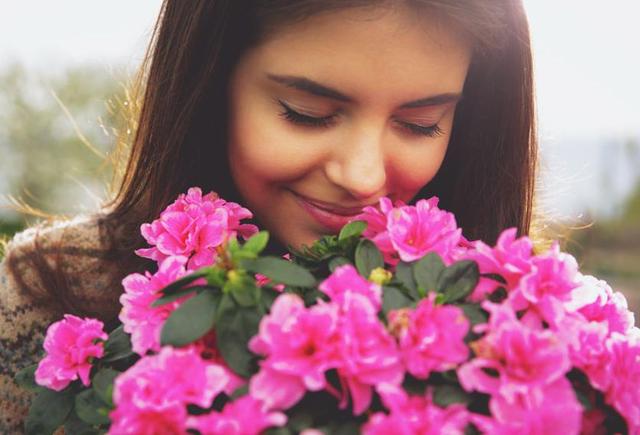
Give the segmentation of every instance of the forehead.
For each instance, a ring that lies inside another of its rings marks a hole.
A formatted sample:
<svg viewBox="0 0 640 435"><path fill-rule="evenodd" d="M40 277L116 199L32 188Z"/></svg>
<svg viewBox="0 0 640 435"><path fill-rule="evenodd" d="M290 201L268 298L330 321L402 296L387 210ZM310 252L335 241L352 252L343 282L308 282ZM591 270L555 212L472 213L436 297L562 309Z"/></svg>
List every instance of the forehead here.
<svg viewBox="0 0 640 435"><path fill-rule="evenodd" d="M276 30L248 53L245 60L255 74L269 73L303 76L346 92L356 100L364 104L382 101L409 100L431 94L461 91L470 59L471 45L454 27L424 11L417 13L404 7L394 8L352 8L323 13Z"/></svg>

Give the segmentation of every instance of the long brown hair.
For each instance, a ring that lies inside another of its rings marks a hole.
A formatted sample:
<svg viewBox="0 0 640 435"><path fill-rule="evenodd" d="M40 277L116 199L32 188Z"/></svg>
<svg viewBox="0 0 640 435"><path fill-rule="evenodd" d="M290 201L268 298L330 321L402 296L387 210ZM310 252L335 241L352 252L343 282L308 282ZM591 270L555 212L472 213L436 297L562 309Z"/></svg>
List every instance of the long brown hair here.
<svg viewBox="0 0 640 435"><path fill-rule="evenodd" d="M135 132L121 176L99 222L107 247L107 257L119 261L119 273L113 277L116 288L124 275L145 266L132 252L145 244L139 233L141 223L153 221L165 207L190 186L200 186L205 191L214 190L227 200L243 202L231 180L227 157L227 85L234 66L245 51L271 32L288 23L331 10L352 7L372 7L396 3L388 0L164 0L139 77L139 112L135 120ZM468 34L475 46L464 90L464 97L457 107L452 135L443 165L434 180L422 189L415 199L438 195L442 207L453 212L468 238L492 242L504 227L517 227L520 234L528 234L531 222L537 150L535 126L531 47L527 21L521 2L513 0L404 0L404 4L435 14L445 22ZM47 280L46 263L33 261L45 281L65 286L65 280ZM63 303L66 288L51 290Z"/></svg>

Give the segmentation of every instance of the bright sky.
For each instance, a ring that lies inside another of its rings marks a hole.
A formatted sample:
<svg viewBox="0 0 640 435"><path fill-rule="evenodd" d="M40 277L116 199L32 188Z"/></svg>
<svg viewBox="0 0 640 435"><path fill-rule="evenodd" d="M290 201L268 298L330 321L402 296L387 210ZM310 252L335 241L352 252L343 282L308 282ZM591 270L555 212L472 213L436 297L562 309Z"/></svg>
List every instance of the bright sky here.
<svg viewBox="0 0 640 435"><path fill-rule="evenodd" d="M610 171L601 162L608 152L602 145L612 138L640 137L640 0L524 0L529 14L535 52L539 114L544 154L551 167L548 178L557 177L557 185L566 186L566 196L555 195L561 207L572 201L580 207L603 195L593 192L601 182L597 178L602 171L614 172L621 177L623 188L631 186L633 176L617 169L623 164L609 163L617 171ZM107 69L113 66L127 65L132 71L139 62L160 5L160 0L115 0L103 1L69 0L46 1L38 0L0 0L0 67L12 59L20 60L30 66L46 69L61 68L70 63L93 62L105 65ZM591 148L586 149L587 142L591 142Z"/></svg>

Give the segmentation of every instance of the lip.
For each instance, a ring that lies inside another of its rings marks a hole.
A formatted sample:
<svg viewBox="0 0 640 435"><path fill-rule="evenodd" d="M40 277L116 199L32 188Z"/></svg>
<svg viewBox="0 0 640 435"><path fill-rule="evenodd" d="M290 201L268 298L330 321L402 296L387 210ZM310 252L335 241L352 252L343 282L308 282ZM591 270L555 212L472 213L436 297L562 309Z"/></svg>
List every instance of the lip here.
<svg viewBox="0 0 640 435"><path fill-rule="evenodd" d="M325 207L325 203L318 203L292 191L293 195L296 200L309 214L316 221L326 228L332 231L337 232L345 225L350 222L353 218L362 213L362 208L367 206L352 208L335 208Z"/></svg>

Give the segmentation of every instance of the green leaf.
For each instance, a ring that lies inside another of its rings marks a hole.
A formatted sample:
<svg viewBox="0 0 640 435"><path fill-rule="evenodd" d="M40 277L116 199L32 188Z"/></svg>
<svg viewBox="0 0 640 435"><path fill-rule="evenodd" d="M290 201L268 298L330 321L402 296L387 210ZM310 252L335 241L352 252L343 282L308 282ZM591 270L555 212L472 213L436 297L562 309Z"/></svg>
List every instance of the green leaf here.
<svg viewBox="0 0 640 435"><path fill-rule="evenodd" d="M473 423L468 423L464 431L464 435L482 435L482 434Z"/></svg>
<svg viewBox="0 0 640 435"><path fill-rule="evenodd" d="M463 310L464 314L470 322L471 326L487 322L488 318L487 314L479 305L471 303L465 303L458 306Z"/></svg>
<svg viewBox="0 0 640 435"><path fill-rule="evenodd" d="M312 414L308 411L302 409L290 416L287 422L287 426L291 429L297 433L301 433L305 429L313 427L314 419Z"/></svg>
<svg viewBox="0 0 640 435"><path fill-rule="evenodd" d="M237 388L231 393L230 398L232 400L236 400L243 396L247 395L249 391L249 385L250 384L246 383Z"/></svg>
<svg viewBox="0 0 640 435"><path fill-rule="evenodd" d="M301 266L291 262L275 257L268 256L251 260L243 260L242 265L249 271L263 274L276 283L281 283L289 286L300 287L314 287L316 283L316 279L308 270Z"/></svg>
<svg viewBox="0 0 640 435"><path fill-rule="evenodd" d="M421 297L424 297L427 292L436 291L438 287L439 278L446 268L442 260L438 254L431 252L413 264L412 269L414 277L420 292Z"/></svg>
<svg viewBox="0 0 640 435"><path fill-rule="evenodd" d="M342 256L338 256L333 258L329 261L328 266L329 270L332 272L337 268L344 265L348 264L352 264L348 258Z"/></svg>
<svg viewBox="0 0 640 435"><path fill-rule="evenodd" d="M417 285L415 279L413 275L412 266L410 263L401 262L397 264L396 269L395 276L398 281L409 291L409 295L415 300L421 299L417 291Z"/></svg>
<svg viewBox="0 0 640 435"><path fill-rule="evenodd" d="M108 339L105 344L105 354L101 361L105 362L112 362L127 358L133 354L129 335L124 332L123 326L122 324L110 333Z"/></svg>
<svg viewBox="0 0 640 435"><path fill-rule="evenodd" d="M328 296L323 292L317 289L312 289L301 294L304 301L305 306L309 307L316 304L319 298L325 301L328 301Z"/></svg>
<svg viewBox="0 0 640 435"><path fill-rule="evenodd" d="M113 402L112 397L115 378L122 373L109 368L103 368L96 373L92 380L92 384L93 388L98 395L107 405L112 406Z"/></svg>
<svg viewBox="0 0 640 435"><path fill-rule="evenodd" d="M232 238L228 241L227 246L227 251L233 256L239 252L240 252L241 248L237 238Z"/></svg>
<svg viewBox="0 0 640 435"><path fill-rule="evenodd" d="M186 287L175 291L168 295L163 296L152 303L150 307L156 307L161 306L179 299L185 296L193 293L199 290L207 289L210 287L195 286L193 287Z"/></svg>
<svg viewBox="0 0 640 435"><path fill-rule="evenodd" d="M227 271L224 269L219 267L215 267L210 269L205 277L209 286L218 288L222 288L226 281L226 277Z"/></svg>
<svg viewBox="0 0 640 435"><path fill-rule="evenodd" d="M253 277L247 275L246 272L242 271L237 278L228 281L225 287L225 292L230 292L236 301L242 306L250 307L255 306L259 303L261 292Z"/></svg>
<svg viewBox="0 0 640 435"><path fill-rule="evenodd" d="M203 336L213 327L216 314L216 307L220 297L219 295L211 291L204 291L186 301L175 310L171 314L163 326L161 334L161 345L169 345L180 347L193 342Z"/></svg>
<svg viewBox="0 0 640 435"><path fill-rule="evenodd" d="M353 237L359 237L367 227L367 222L363 221L356 220L349 223L342 228L338 236L338 240L341 241Z"/></svg>
<svg viewBox="0 0 640 435"><path fill-rule="evenodd" d="M439 277L438 290L443 293L445 299L445 303L449 303L464 299L473 291L479 280L479 271L477 263L468 259L457 262L445 269Z"/></svg>
<svg viewBox="0 0 640 435"><path fill-rule="evenodd" d="M466 405L471 402L470 396L460 387L446 384L435 387L433 397L434 403L443 408L450 406L450 405L459 403Z"/></svg>
<svg viewBox="0 0 640 435"><path fill-rule="evenodd" d="M361 433L357 422L351 421L336 421L330 423L327 427L327 431L326 433L334 435L358 435Z"/></svg>
<svg viewBox="0 0 640 435"><path fill-rule="evenodd" d="M249 341L258 331L258 326L263 313L256 307L242 307L237 304L229 294L224 294L220 303L218 311L216 333L218 347L223 358L229 367L240 376L247 377L251 376L255 370L253 362L254 356L248 349L247 345Z"/></svg>
<svg viewBox="0 0 640 435"><path fill-rule="evenodd" d="M41 387L35 381L35 372L38 366L38 363L24 368L16 373L14 379L17 384L23 388L34 391L39 390Z"/></svg>
<svg viewBox="0 0 640 435"><path fill-rule="evenodd" d="M294 435L294 433L292 430L285 426L286 427L272 428L268 429L263 433L266 435Z"/></svg>
<svg viewBox="0 0 640 435"><path fill-rule="evenodd" d="M94 389L88 389L78 394L75 399L75 411L80 419L85 422L92 425L97 425L108 424L110 420L108 416L110 409L108 405L104 403Z"/></svg>
<svg viewBox="0 0 640 435"><path fill-rule="evenodd" d="M34 435L51 434L64 423L72 410L74 401L71 389L66 389L61 392L58 392L43 388L34 400L30 408L29 413L25 422L25 432L29 435Z"/></svg>
<svg viewBox="0 0 640 435"><path fill-rule="evenodd" d="M586 412L591 411L594 407L586 393L580 389L575 386L577 385L572 385L575 394L584 411Z"/></svg>
<svg viewBox="0 0 640 435"><path fill-rule="evenodd" d="M177 280L160 290L163 295L169 295L179 290L197 280L209 274L212 268L210 267L202 268L195 272L185 276Z"/></svg>
<svg viewBox="0 0 640 435"><path fill-rule="evenodd" d="M355 262L357 270L363 277L368 278L372 270L378 267L384 267L384 261L381 253L373 242L367 239L362 239L357 245L355 253Z"/></svg>
<svg viewBox="0 0 640 435"><path fill-rule="evenodd" d="M266 312L270 311L272 305L275 300L281 293L280 291L272 289L268 285L260 288L261 294L260 300L263 311Z"/></svg>
<svg viewBox="0 0 640 435"><path fill-rule="evenodd" d="M385 315L390 311L396 309L404 308L410 306L414 301L409 297L401 290L395 287L389 286L383 286L382 290L383 294L382 293L383 299L382 310Z"/></svg>
<svg viewBox="0 0 640 435"><path fill-rule="evenodd" d="M243 246L243 251L248 251L256 255L256 256L262 252L266 246L268 242L269 238L269 233L266 231L260 231L247 240Z"/></svg>
<svg viewBox="0 0 640 435"><path fill-rule="evenodd" d="M64 433L74 435L96 435L102 432L98 429L96 429L91 425L85 422L78 417L74 409L70 414L64 425Z"/></svg>

